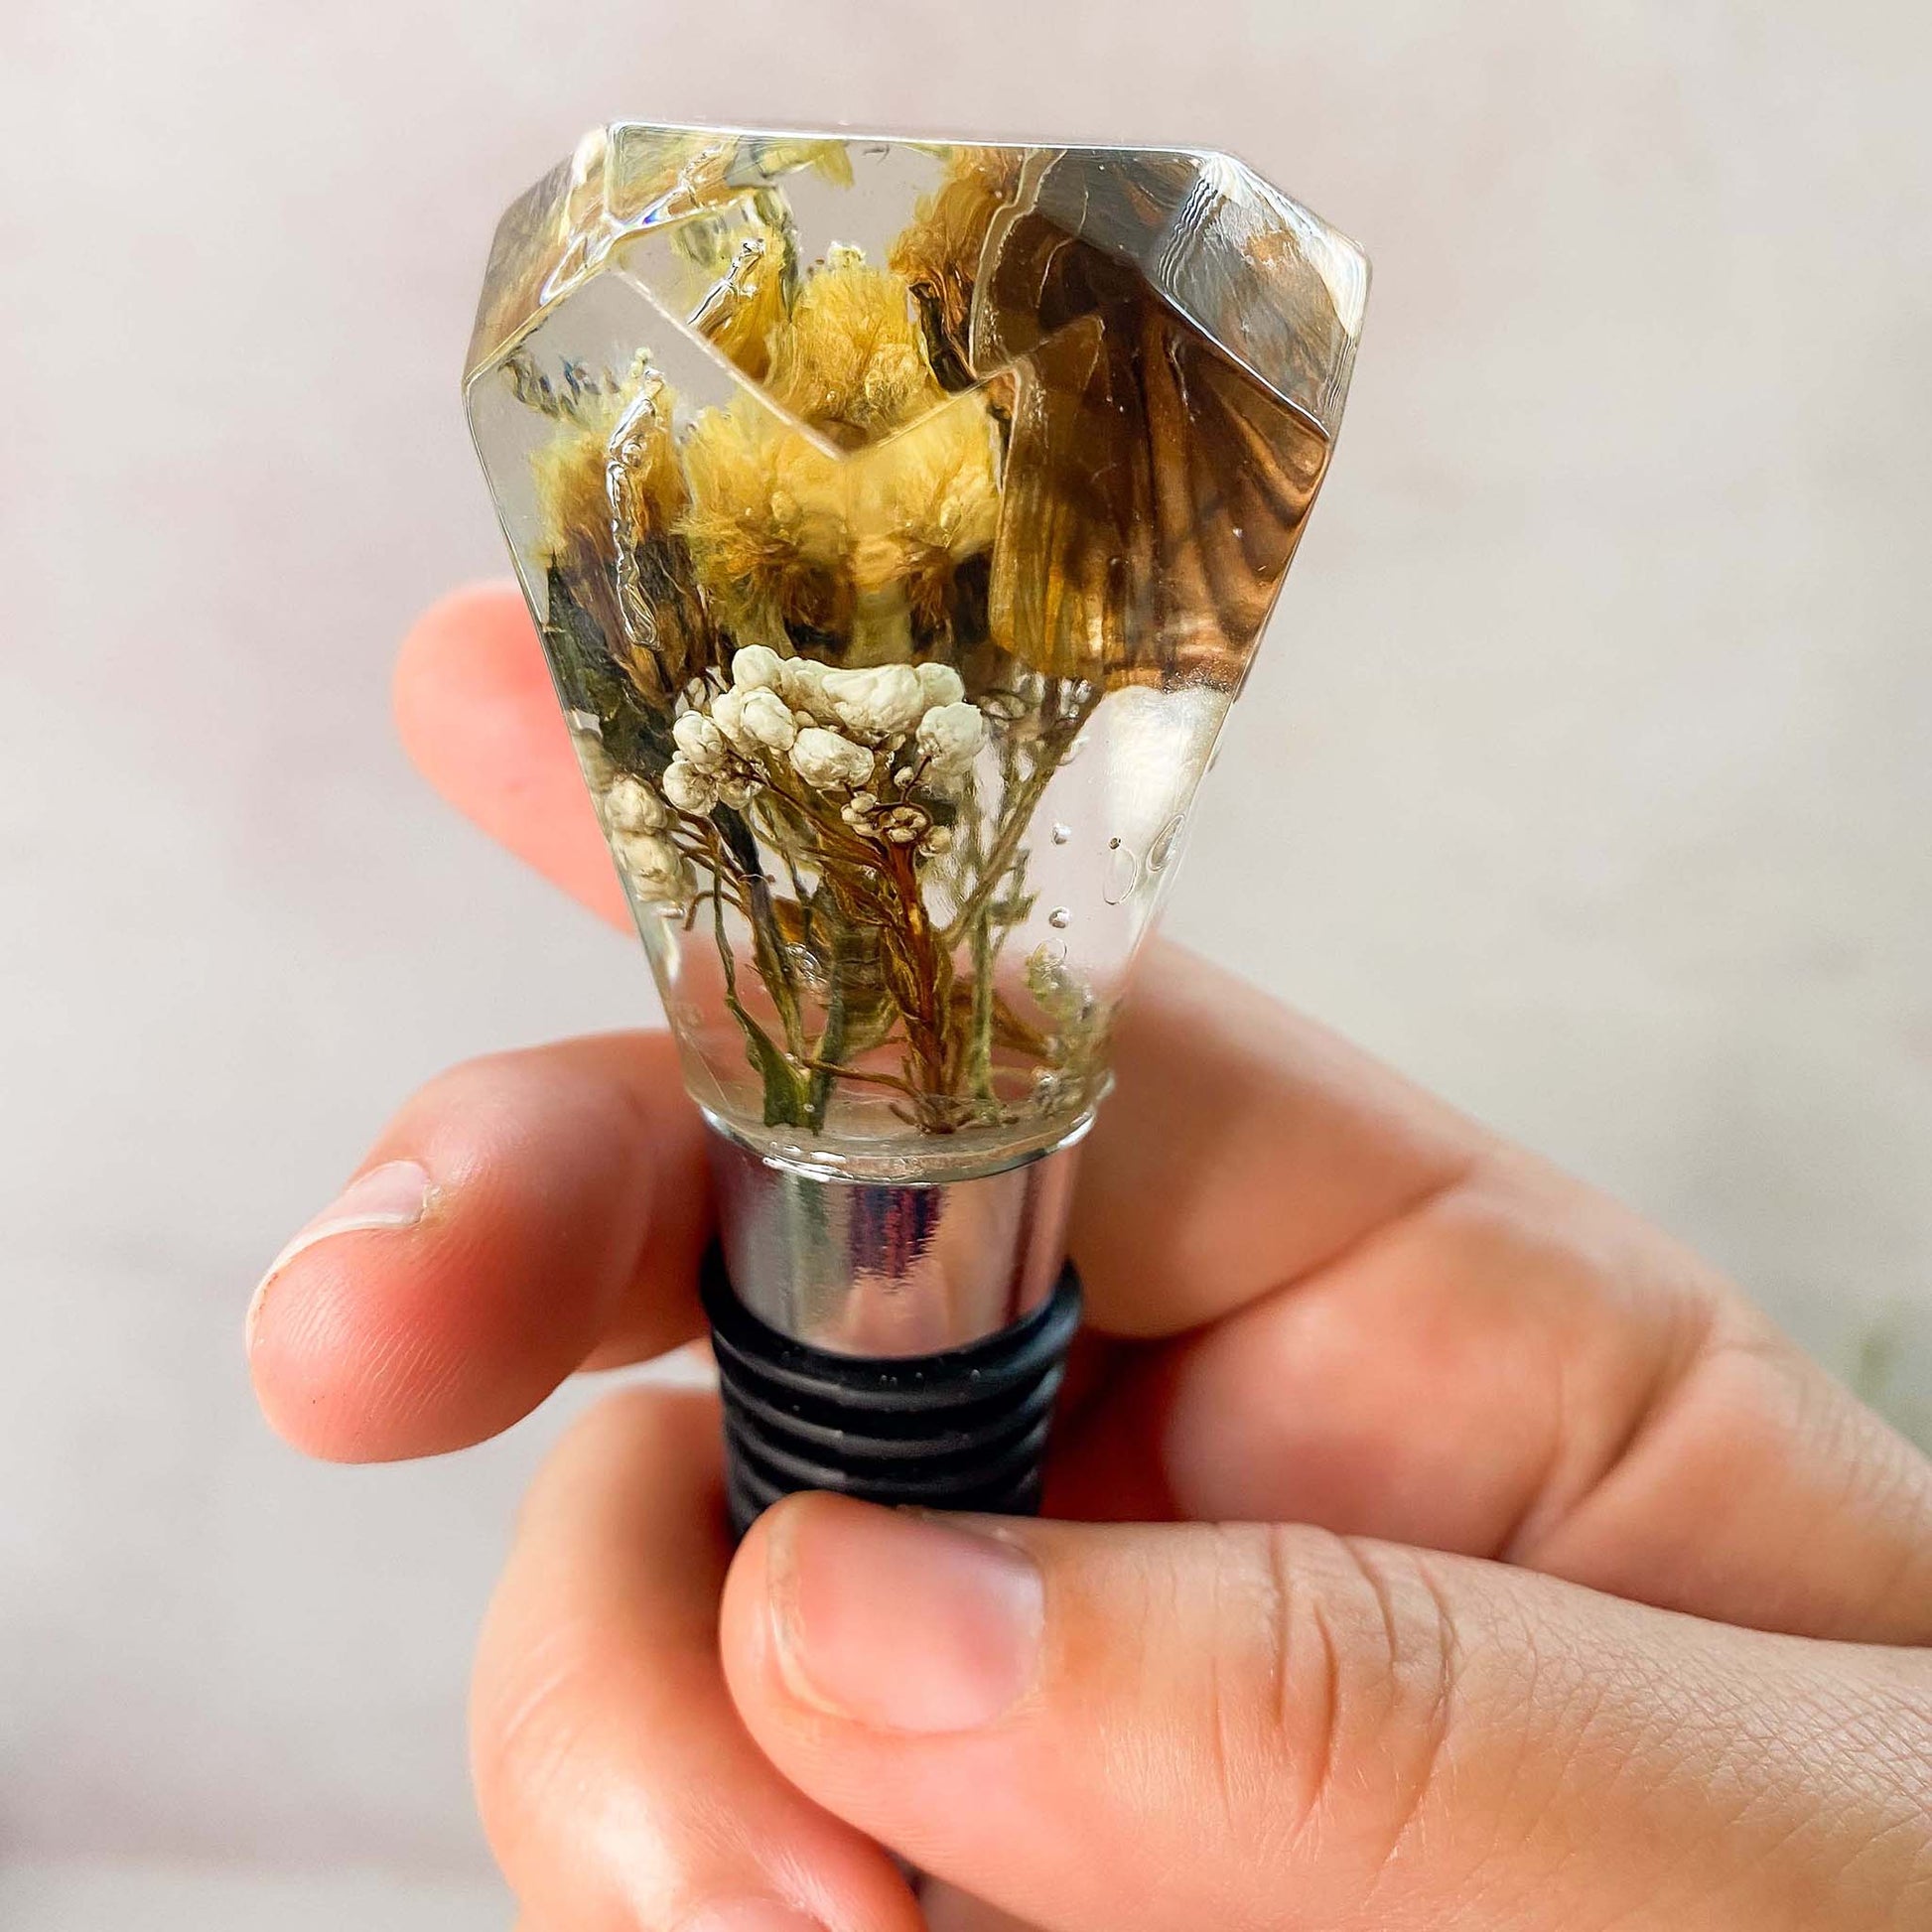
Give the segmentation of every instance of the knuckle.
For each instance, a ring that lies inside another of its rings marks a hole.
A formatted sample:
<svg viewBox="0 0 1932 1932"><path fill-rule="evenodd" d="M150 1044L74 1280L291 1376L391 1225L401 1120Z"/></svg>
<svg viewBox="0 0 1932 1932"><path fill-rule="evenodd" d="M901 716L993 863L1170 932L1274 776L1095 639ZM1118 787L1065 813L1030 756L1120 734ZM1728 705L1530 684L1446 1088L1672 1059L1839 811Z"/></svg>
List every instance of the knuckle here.
<svg viewBox="0 0 1932 1932"><path fill-rule="evenodd" d="M1246 1669L1216 1675L1215 1729L1226 1768L1219 1782L1231 1809L1253 1820L1252 1793L1267 1793L1264 1829L1276 1841L1344 1842L1372 1874L1393 1861L1418 1829L1444 1776L1461 1656L1454 1619L1425 1558L1316 1531L1286 1527L1266 1529L1247 1560L1254 1583L1245 1595L1263 1611L1251 1624ZM1243 1773L1251 1759L1266 1767L1258 1774Z"/></svg>

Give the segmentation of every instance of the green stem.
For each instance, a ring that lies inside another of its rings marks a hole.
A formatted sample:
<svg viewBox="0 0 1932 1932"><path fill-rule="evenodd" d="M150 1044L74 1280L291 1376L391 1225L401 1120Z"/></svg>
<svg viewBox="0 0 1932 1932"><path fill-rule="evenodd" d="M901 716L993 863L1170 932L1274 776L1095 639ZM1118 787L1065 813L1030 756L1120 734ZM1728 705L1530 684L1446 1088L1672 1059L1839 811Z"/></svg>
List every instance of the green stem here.
<svg viewBox="0 0 1932 1932"><path fill-rule="evenodd" d="M806 1097L806 1124L813 1133L822 1132L833 1081L841 1071L839 1064L846 1050L847 1002L843 974L843 945L836 931L830 945L825 1025L807 1062L811 1072Z"/></svg>
<svg viewBox="0 0 1932 1932"><path fill-rule="evenodd" d="M726 984L726 1003L746 1036L749 1061L760 1075L763 1089L762 1119L767 1126L801 1125L801 1096L794 1067L747 1010L739 997L735 959L724 920L724 893L715 885L710 895L714 908L714 927Z"/></svg>
<svg viewBox="0 0 1932 1932"><path fill-rule="evenodd" d="M923 1097L920 1090L897 1076L830 1064L821 1066L813 1062L813 1070L858 1082L883 1086L917 1100Z"/></svg>
<svg viewBox="0 0 1932 1932"><path fill-rule="evenodd" d="M912 852L906 847L892 847L885 853L886 875L892 882L898 918L883 940L888 958L887 989L903 1020L906 1032L908 1080L922 1095L921 1124L929 1131L948 1132L956 1125L945 1103L953 1093L957 1071L950 1021L952 978L950 950L941 945L926 912Z"/></svg>
<svg viewBox="0 0 1932 1932"><path fill-rule="evenodd" d="M967 1073L972 1092L981 1100L990 1104L996 1099L992 1081L992 1042L994 1012L993 965L996 951L988 908L982 905L973 919L972 934L973 979L971 1035Z"/></svg>
<svg viewBox="0 0 1932 1932"><path fill-rule="evenodd" d="M794 1060L803 1058L805 1050L804 1027L791 968L773 910L769 885L760 862L756 838L742 817L734 811L719 812L721 851L727 853L744 887L752 930L754 961L784 1027L787 1047Z"/></svg>

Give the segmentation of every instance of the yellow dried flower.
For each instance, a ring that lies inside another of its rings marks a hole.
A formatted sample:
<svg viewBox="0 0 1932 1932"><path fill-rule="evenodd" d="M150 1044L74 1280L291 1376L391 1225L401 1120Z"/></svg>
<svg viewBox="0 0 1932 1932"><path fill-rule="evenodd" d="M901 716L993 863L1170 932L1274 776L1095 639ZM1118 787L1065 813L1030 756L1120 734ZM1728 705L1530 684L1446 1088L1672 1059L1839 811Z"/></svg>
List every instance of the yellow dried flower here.
<svg viewBox="0 0 1932 1932"><path fill-rule="evenodd" d="M699 418L683 449L691 500L680 526L712 618L740 647L757 644L787 651L787 621L823 631L841 624L849 607L848 538L838 461L795 431L784 427L754 397L745 393L728 409L712 409Z"/></svg>
<svg viewBox="0 0 1932 1932"><path fill-rule="evenodd" d="M615 561L616 545L606 484L607 431L566 423L530 459L538 514L549 559L555 563L586 552L607 566Z"/></svg>
<svg viewBox="0 0 1932 1932"><path fill-rule="evenodd" d="M715 345L756 381L769 373L772 343L783 326L785 314L786 245L782 236L750 234L740 240L734 259L714 294L695 320Z"/></svg>
<svg viewBox="0 0 1932 1932"><path fill-rule="evenodd" d="M912 616L927 628L941 621L956 565L992 546L999 522L998 430L981 397L966 395L855 461L853 576L862 594L903 584Z"/></svg>
<svg viewBox="0 0 1932 1932"><path fill-rule="evenodd" d="M957 367L945 373L957 383L970 379L969 345L972 296L987 235L996 214L1016 198L1023 160L1015 150L965 147L952 151L945 180L935 192L919 202L912 223L897 238L889 264L901 275L926 314L932 332Z"/></svg>
<svg viewBox="0 0 1932 1932"><path fill-rule="evenodd" d="M551 561L592 559L608 567L617 560L619 530L633 544L670 529L682 506L684 490L672 429L672 395L661 377L641 355L624 381L584 388L555 412L556 432L531 458L532 483L538 515Z"/></svg>
<svg viewBox="0 0 1932 1932"><path fill-rule="evenodd" d="M835 245L799 291L771 366L769 387L781 406L846 447L855 447L891 433L945 401L945 393L933 374L905 279L892 270L869 265L858 248Z"/></svg>

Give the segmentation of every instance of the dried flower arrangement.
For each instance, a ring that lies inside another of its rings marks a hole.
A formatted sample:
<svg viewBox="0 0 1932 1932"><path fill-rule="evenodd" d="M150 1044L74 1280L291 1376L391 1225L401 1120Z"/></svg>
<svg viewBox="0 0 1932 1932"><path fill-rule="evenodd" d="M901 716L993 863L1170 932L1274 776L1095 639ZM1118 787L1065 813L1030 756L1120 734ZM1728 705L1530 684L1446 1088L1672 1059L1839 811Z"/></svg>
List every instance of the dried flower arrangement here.
<svg viewBox="0 0 1932 1932"><path fill-rule="evenodd" d="M1113 995L1068 959L1065 909L1038 907L1035 819L1112 692L1234 693L1322 473L1329 444L1314 398L1276 389L1250 366L1273 330L1329 381L1352 348L1352 323L1301 254L1278 313L1255 315L1256 261L1306 216L1242 172L1203 202L1198 158L1008 149L920 149L931 178L879 257L832 240L810 261L786 186L796 176L836 194L854 183L847 144L615 129L507 218L486 293L472 375L493 381L543 433L520 446L521 484L493 466L500 498L523 491L526 526L511 531L601 818L671 1004L730 1014L763 1127L813 1139L1050 1134L1098 1101ZM735 374L727 398L687 408L664 368L633 341L619 369L544 353L536 322L637 234L672 245L701 292L680 319ZM1199 257L1175 256L1193 284L1162 288L1134 258L1190 207ZM733 1078L714 1049L688 1041L702 1091L735 1116ZM684 939L707 932L716 958L708 976ZM1203 327L1202 310L1235 303L1222 328ZM1217 248L1242 268L1234 294Z"/></svg>

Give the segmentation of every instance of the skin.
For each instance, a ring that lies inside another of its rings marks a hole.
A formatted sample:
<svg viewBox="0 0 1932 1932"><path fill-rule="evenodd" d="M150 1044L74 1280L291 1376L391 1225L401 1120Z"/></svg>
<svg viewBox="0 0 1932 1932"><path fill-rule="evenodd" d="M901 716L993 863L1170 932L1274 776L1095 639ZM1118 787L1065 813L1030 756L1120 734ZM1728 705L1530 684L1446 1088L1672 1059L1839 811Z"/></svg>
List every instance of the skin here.
<svg viewBox="0 0 1932 1932"><path fill-rule="evenodd" d="M669 1927L1195 1932L1195 1928L1908 1927L1932 1918L1932 1465L1802 1356L1733 1287L1662 1234L1194 957L1155 949L1118 1041L1118 1086L1089 1143L1074 1228L1094 1329L1076 1361L1043 1522L943 1529L822 1496L781 1504L734 1554L723 1526L715 1398L653 1385L614 1394L564 1441L531 1492L481 1645L473 1704L482 1814L532 1932ZM641 1360L700 1334L694 1267L710 1232L697 1124L663 1035L639 1033L507 1054L456 1068L407 1103L363 1165L417 1161L436 1188L420 1219L317 1238L272 1273L250 1317L252 1371L269 1420L311 1454L357 1461L445 1452L506 1428L572 1372ZM521 604L497 587L459 593L425 615L402 648L395 698L405 745L429 780L490 834L616 925L628 925ZM918 1902L889 1851L931 1875Z"/></svg>

